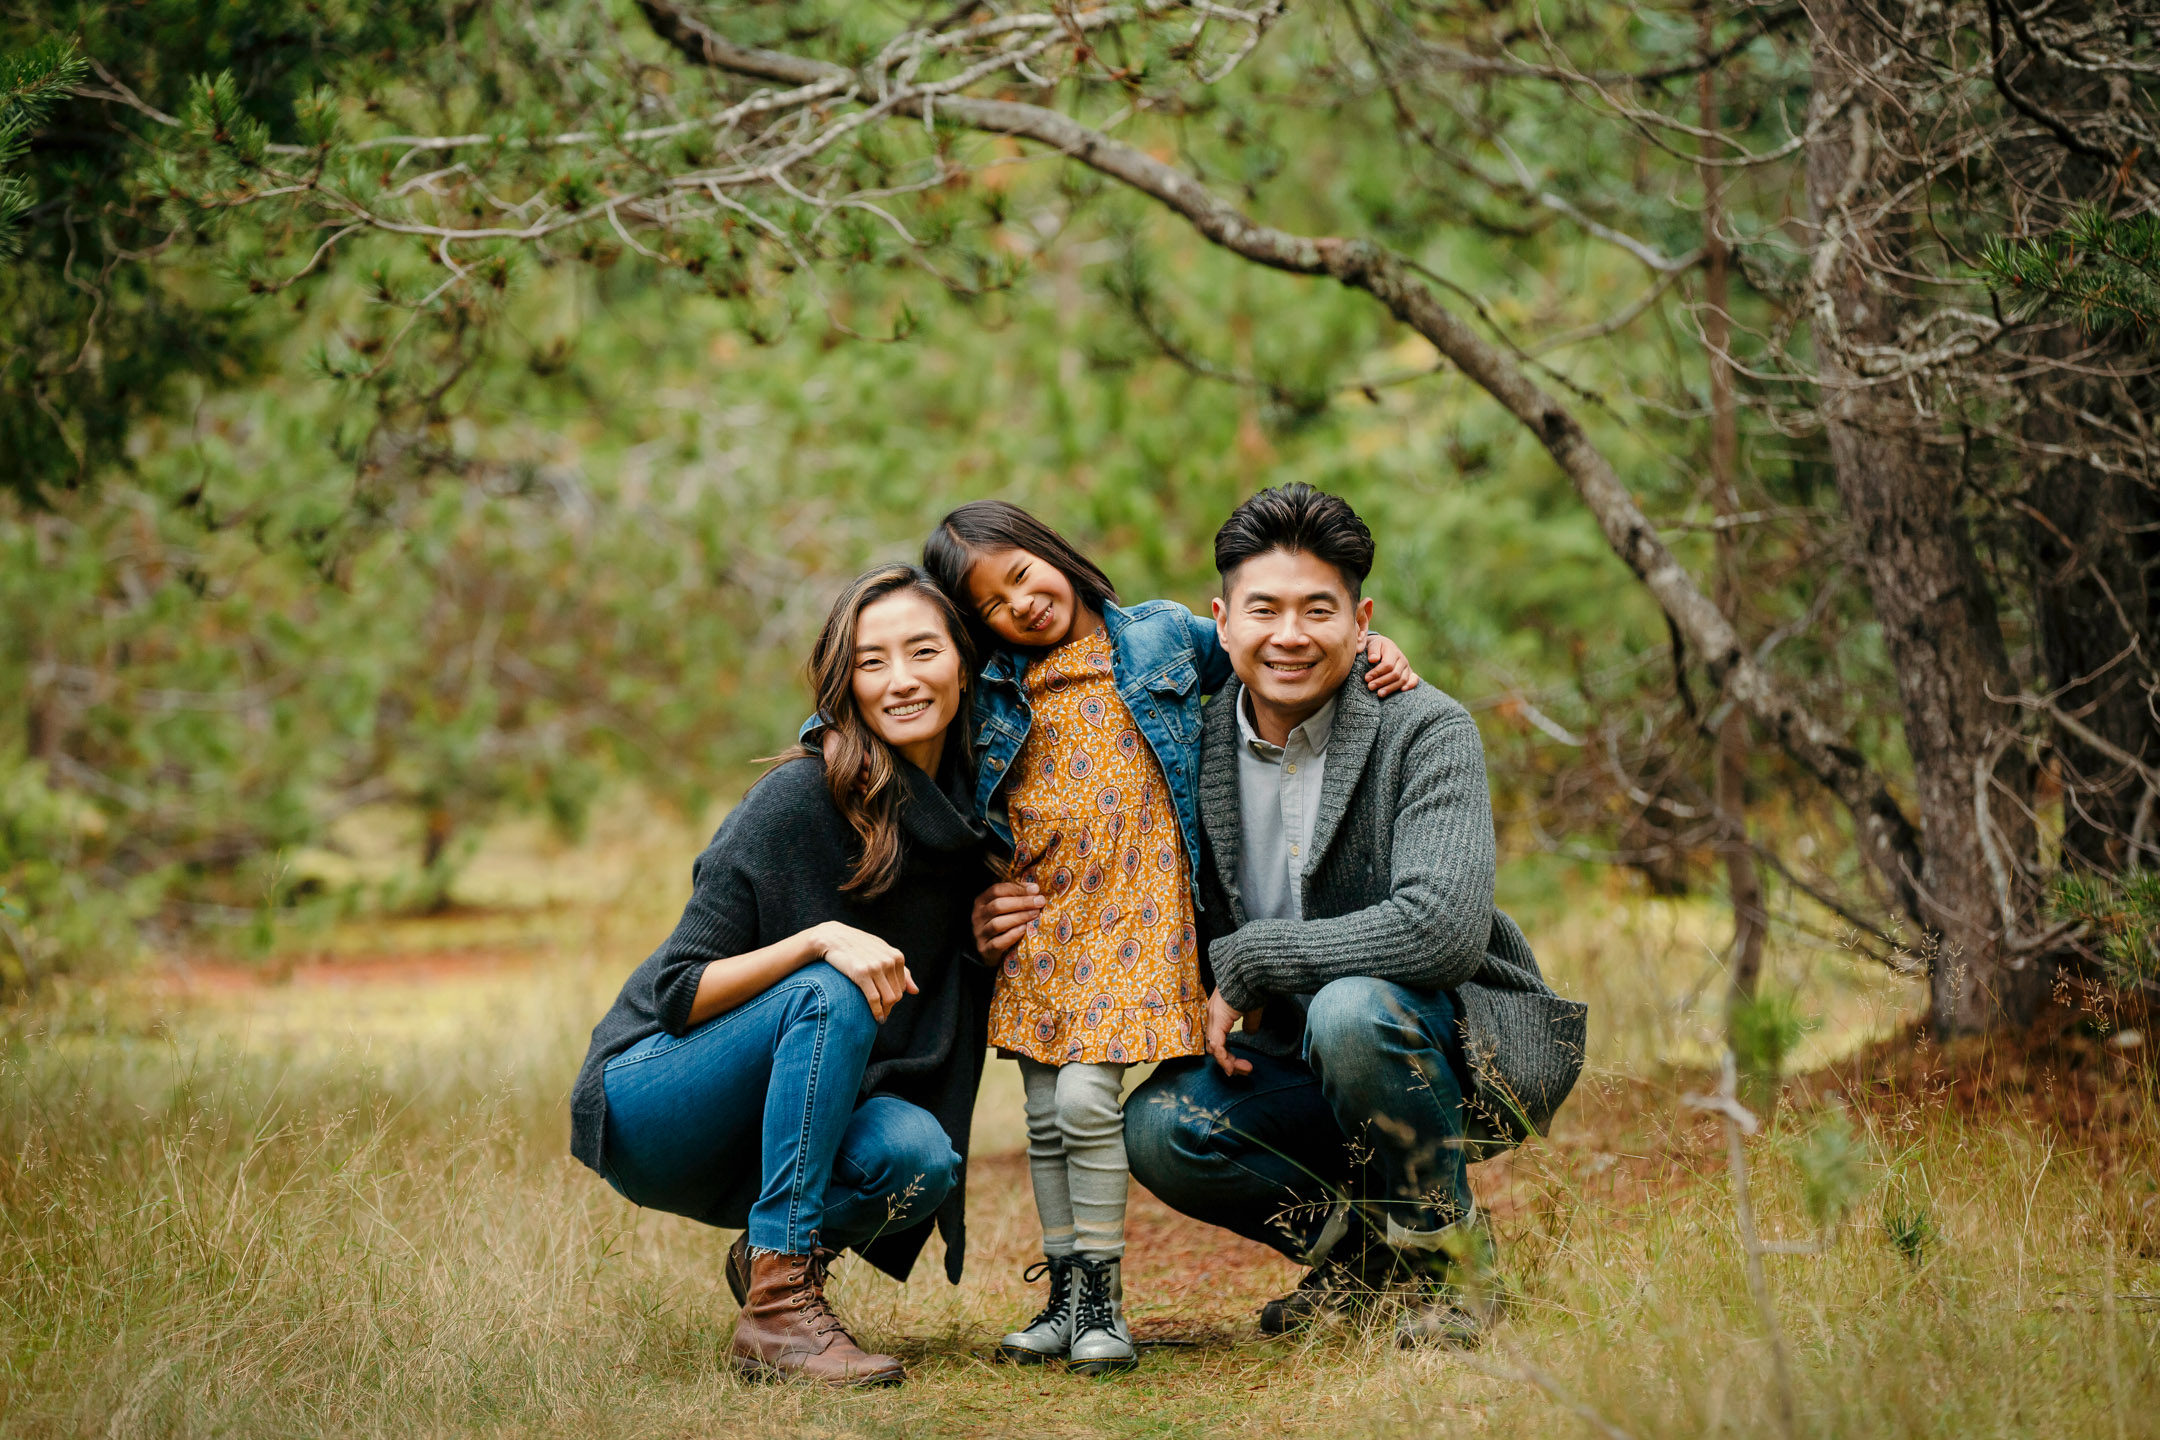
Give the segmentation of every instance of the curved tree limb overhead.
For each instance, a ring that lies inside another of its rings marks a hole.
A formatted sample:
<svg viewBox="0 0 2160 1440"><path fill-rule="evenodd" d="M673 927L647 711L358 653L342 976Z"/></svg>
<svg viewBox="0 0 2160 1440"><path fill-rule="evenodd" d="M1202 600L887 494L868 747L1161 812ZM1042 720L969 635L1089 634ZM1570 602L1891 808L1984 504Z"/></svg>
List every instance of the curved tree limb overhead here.
<svg viewBox="0 0 2160 1440"><path fill-rule="evenodd" d="M1439 302L1401 257L1367 240L1300 236L1255 222L1185 172L1051 109L1024 103L948 94L933 101L935 118L981 131L1035 141L1149 196L1179 214L1208 240L1251 262L1296 274L1328 277L1372 295L1497 401L1544 445L1593 514L1613 551L1644 584L1726 694L1850 810L1865 853L1909 918L1924 916L1914 877L1922 870L1918 834L1881 777L1840 734L1779 688L1747 651L1736 630L1667 548L1616 472L1564 405L1529 378L1518 364ZM847 81L851 74L838 64L732 43L676 0L637 0L656 33L693 62L750 78L797 86ZM925 101L904 96L886 99L893 113L921 117Z"/></svg>

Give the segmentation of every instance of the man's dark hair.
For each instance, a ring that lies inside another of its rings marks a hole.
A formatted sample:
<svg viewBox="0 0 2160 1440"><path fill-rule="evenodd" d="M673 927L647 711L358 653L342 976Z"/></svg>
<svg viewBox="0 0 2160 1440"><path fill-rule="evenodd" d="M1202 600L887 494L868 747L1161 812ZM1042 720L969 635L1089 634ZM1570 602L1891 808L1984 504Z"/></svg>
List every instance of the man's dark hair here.
<svg viewBox="0 0 2160 1440"><path fill-rule="evenodd" d="M979 659L985 661L1004 642L984 625L968 591L967 576L978 558L1007 550L1026 550L1061 573L1072 587L1080 604L1099 613L1104 605L1117 603L1117 593L1105 573L1055 530L1020 507L1004 501L985 500L966 503L947 514L925 542L921 564L954 601L964 617Z"/></svg>
<svg viewBox="0 0 2160 1440"><path fill-rule="evenodd" d="M1273 550L1308 553L1334 566L1342 576L1353 602L1361 598L1362 584L1372 568L1376 546L1369 528L1346 501L1300 481L1260 491L1237 507L1216 534L1214 545L1215 564L1227 594L1231 575L1247 561Z"/></svg>

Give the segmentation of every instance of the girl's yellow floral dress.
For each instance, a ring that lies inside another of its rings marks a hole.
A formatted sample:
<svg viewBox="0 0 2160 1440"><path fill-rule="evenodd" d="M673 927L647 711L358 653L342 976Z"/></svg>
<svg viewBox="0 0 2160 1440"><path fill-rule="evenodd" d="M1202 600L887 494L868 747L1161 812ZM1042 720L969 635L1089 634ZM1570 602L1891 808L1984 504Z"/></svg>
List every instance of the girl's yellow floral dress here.
<svg viewBox="0 0 2160 1440"><path fill-rule="evenodd" d="M1116 692L1109 639L1100 628L1035 660L1025 677L1033 724L1015 763L1008 804L1017 855L1032 858L1056 836L1058 844L1033 872L1049 903L1023 940L1007 954L997 979L990 1017L990 1043L1044 1063L1138 1063L1203 1053L1204 1016L1188 872L1173 804L1159 764Z"/></svg>

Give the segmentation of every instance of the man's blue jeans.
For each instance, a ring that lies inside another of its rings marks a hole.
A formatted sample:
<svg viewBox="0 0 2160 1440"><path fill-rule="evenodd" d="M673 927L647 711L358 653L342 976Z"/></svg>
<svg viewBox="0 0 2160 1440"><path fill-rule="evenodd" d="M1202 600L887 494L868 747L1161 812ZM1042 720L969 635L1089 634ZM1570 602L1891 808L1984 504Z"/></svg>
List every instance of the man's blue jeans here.
<svg viewBox="0 0 2160 1440"><path fill-rule="evenodd" d="M946 1199L961 1163L942 1127L926 1110L890 1096L857 1097L878 1027L859 988L827 963L818 960L680 1038L661 1033L630 1047L605 1065L607 1179L632 1202L727 1228L748 1228L751 1246L778 1253L806 1254L815 1246L855 1246L929 1218Z"/></svg>
<svg viewBox="0 0 2160 1440"><path fill-rule="evenodd" d="M1272 1057L1231 1046L1254 1066L1250 1075L1227 1077L1210 1057L1164 1064L1125 1102L1127 1149L1134 1177L1173 1209L1263 1243L1305 1263L1335 1218L1333 1258L1348 1260L1438 1231L1472 1211L1465 1150L1464 1077L1455 1031L1458 1008L1446 994L1417 991L1366 976L1332 981L1313 996L1306 1012L1304 1058Z"/></svg>

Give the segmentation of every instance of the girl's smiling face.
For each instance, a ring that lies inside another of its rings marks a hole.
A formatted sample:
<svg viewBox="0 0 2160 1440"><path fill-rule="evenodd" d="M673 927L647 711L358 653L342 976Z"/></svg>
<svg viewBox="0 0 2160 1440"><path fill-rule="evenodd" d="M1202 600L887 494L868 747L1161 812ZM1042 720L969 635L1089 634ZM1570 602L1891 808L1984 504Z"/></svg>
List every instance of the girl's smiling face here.
<svg viewBox="0 0 2160 1440"><path fill-rule="evenodd" d="M1026 549L1006 549L977 555L967 574L968 604L994 634L1012 645L1030 648L1049 648L1063 643L1074 635L1081 610L1073 586L1059 569Z"/></svg>

